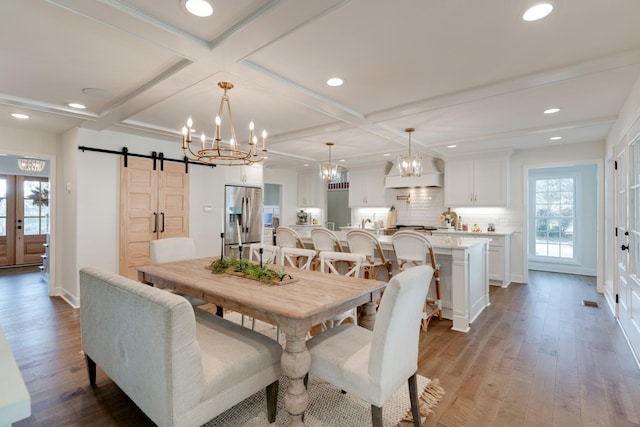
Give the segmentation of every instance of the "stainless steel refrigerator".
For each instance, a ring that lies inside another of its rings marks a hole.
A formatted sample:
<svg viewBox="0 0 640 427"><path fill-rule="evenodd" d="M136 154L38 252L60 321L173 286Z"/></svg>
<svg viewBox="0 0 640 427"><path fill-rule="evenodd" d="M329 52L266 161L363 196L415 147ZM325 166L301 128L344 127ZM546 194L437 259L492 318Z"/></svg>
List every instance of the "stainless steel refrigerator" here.
<svg viewBox="0 0 640 427"><path fill-rule="evenodd" d="M225 185L225 256L230 256L233 252L237 252L240 236L243 246L243 254L249 254L248 245L252 243L257 243L261 241L262 235L263 192L261 187L252 187Z"/></svg>

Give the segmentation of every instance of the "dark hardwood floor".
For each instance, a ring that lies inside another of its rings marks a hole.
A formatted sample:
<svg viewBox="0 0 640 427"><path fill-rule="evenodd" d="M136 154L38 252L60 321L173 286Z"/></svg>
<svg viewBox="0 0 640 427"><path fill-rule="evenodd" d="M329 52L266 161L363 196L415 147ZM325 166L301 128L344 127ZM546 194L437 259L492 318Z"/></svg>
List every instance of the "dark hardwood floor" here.
<svg viewBox="0 0 640 427"><path fill-rule="evenodd" d="M428 426L640 426L640 371L615 320L605 306L604 298L595 292L594 279L585 277L531 271L528 285L513 284L507 289L491 287L491 305L476 321L468 334L450 331L451 322L433 320L427 333L421 335L419 373L430 378L439 378L447 393L427 421ZM47 297L47 286L35 271L18 274L3 269L0 273L0 323L11 346L32 398L32 416L13 426L138 426L153 425L135 405L99 370L95 389L89 386L81 350L79 312L60 299ZM583 299L598 301L600 308L582 306Z"/></svg>

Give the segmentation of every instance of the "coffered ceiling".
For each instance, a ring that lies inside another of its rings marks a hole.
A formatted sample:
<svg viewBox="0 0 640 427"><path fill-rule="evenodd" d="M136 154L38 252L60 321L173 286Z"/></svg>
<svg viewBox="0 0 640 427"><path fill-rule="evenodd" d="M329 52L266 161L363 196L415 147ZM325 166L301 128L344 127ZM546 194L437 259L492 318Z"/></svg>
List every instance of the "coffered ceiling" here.
<svg viewBox="0 0 640 427"><path fill-rule="evenodd" d="M327 159L326 141L335 142L332 154L347 167L382 161L407 151L406 127L417 128L412 138L413 149L440 157L491 150L518 149L604 140L640 72L640 3L636 0L556 0L553 13L540 21L524 22L520 16L534 2L522 0L350 0L214 0L214 15L202 19L186 13L180 0L12 0L0 2L0 125L61 133L74 127L130 132L181 143L180 130L190 115L197 131L213 135L213 122L222 93L216 83L230 80L236 87L229 93L239 139L247 138L249 120L269 133L267 167L305 168ZM339 76L346 82L338 88L326 85L327 78ZM78 110L65 105L71 101L86 104L87 110ZM31 116L20 122L9 115L16 112ZM542 114L550 106L562 109L556 115Z"/></svg>

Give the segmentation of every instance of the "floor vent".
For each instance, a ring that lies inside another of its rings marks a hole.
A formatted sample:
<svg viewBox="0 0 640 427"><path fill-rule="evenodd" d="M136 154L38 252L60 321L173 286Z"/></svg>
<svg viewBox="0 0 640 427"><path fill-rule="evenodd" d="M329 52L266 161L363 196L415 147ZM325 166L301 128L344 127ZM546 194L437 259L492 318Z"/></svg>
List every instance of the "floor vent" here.
<svg viewBox="0 0 640 427"><path fill-rule="evenodd" d="M599 307L597 302L595 301L587 300L583 300L582 302L584 306L591 307Z"/></svg>

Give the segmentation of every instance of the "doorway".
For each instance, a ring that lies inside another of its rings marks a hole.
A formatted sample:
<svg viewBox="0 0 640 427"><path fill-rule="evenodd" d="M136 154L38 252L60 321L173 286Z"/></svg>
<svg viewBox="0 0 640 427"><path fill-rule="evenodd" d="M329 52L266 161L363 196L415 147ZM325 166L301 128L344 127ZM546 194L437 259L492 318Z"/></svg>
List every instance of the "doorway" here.
<svg viewBox="0 0 640 427"><path fill-rule="evenodd" d="M37 264L42 264L50 226L49 203L50 184L47 177L41 177L14 175L0 175L0 266L7 266Z"/></svg>
<svg viewBox="0 0 640 427"><path fill-rule="evenodd" d="M597 164L582 164L569 166L534 168L528 170L528 268L534 270L593 276L597 276L598 272L597 250L598 194Z"/></svg>

